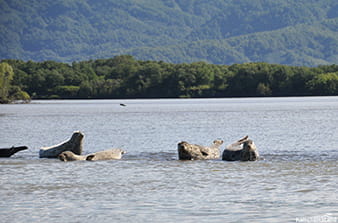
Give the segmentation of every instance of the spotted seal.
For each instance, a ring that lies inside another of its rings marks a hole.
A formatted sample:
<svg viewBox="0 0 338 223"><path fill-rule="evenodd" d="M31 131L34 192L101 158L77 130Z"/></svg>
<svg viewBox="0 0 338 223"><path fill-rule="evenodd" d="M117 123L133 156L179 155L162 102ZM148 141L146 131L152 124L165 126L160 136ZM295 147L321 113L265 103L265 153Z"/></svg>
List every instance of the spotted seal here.
<svg viewBox="0 0 338 223"><path fill-rule="evenodd" d="M120 149L109 149L107 150L101 151L93 153L86 155L77 155L70 151L66 151L61 153L58 157L60 160L65 162L70 161L85 160L89 161L104 160L112 160L121 159L123 154L127 153L124 150Z"/></svg>
<svg viewBox="0 0 338 223"><path fill-rule="evenodd" d="M101 160L108 160L121 159L123 154L127 153L124 150L120 149L109 149L107 150L101 151L87 155L86 160L92 161Z"/></svg>
<svg viewBox="0 0 338 223"><path fill-rule="evenodd" d="M191 144L185 141L178 143L178 154L179 160L199 160L212 159L216 159L220 157L220 151L219 147L223 144L223 140L214 140L213 145L209 147L193 144Z"/></svg>
<svg viewBox="0 0 338 223"><path fill-rule="evenodd" d="M87 156L85 155L77 155L70 151L65 151L60 154L59 154L58 158L62 161L66 162L69 161L86 160Z"/></svg>
<svg viewBox="0 0 338 223"><path fill-rule="evenodd" d="M259 159L259 154L257 149L253 141L247 136L243 137L243 138L232 144L227 146L227 147L223 152L222 156L222 160L229 161L255 161Z"/></svg>

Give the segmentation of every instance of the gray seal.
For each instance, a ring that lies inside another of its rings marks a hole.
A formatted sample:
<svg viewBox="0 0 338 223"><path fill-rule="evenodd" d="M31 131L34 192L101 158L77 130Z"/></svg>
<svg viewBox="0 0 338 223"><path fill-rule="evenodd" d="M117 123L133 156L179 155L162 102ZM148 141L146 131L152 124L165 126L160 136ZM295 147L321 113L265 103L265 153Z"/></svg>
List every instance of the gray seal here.
<svg viewBox="0 0 338 223"><path fill-rule="evenodd" d="M220 151L219 147L223 144L223 140L214 140L213 144L210 147L193 144L191 144L185 141L178 143L178 154L179 160L196 160L215 159L220 158Z"/></svg>
<svg viewBox="0 0 338 223"><path fill-rule="evenodd" d="M245 137L230 145L224 150L222 156L222 160L229 161L255 161L259 159L259 154L257 149L253 141L246 136Z"/></svg>
<svg viewBox="0 0 338 223"><path fill-rule="evenodd" d="M48 147L42 147L39 152L39 157L42 158L58 158L59 154L60 154L65 151L70 151L77 155L81 155L82 151L82 141L84 137L84 135L79 131L77 131L73 133L72 137L68 140L59 144Z"/></svg>
<svg viewBox="0 0 338 223"><path fill-rule="evenodd" d="M77 155L70 151L66 151L59 154L58 158L62 161L67 162L67 161L71 161L86 160L87 156L85 155Z"/></svg>
<svg viewBox="0 0 338 223"><path fill-rule="evenodd" d="M114 160L121 159L123 154L127 153L124 150L120 149L111 149L107 150L101 151L87 155L86 160L90 161L103 160Z"/></svg>
<svg viewBox="0 0 338 223"><path fill-rule="evenodd" d="M124 150L120 149L109 149L107 150L101 151L93 153L86 155L77 155L70 151L66 151L61 153L58 157L60 160L65 162L70 161L87 160L87 161L106 160L117 160L122 158L122 155L126 153Z"/></svg>

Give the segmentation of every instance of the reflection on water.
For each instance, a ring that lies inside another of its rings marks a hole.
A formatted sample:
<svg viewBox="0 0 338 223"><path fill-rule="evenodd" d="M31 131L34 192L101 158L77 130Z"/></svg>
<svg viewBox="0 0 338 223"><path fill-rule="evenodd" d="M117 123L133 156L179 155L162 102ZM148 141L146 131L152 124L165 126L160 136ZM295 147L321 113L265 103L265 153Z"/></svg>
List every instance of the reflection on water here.
<svg viewBox="0 0 338 223"><path fill-rule="evenodd" d="M9 158L0 159L0 215L3 222L88 222L93 220L100 222L294 222L298 219L314 216L322 216L327 213L338 217L337 191L338 153L336 143L338 136L337 126L338 97L319 97L317 98L280 98L161 100L48 101L37 101L26 105L0 105L0 120L0 125L4 131L0 131L0 147L8 147L14 145L28 145L30 150L20 152ZM214 139L224 139L226 145L245 135L249 135L255 142L264 160L253 162L225 162L221 160L191 161L177 161L177 143L183 140L197 144L210 145ZM49 146L68 139L74 130L80 130L85 134L84 145L84 153L94 152L112 147L124 148L127 152L122 160L89 162L83 161L65 163L54 159L38 159L38 151L41 146ZM121 108L120 103L128 105Z"/></svg>

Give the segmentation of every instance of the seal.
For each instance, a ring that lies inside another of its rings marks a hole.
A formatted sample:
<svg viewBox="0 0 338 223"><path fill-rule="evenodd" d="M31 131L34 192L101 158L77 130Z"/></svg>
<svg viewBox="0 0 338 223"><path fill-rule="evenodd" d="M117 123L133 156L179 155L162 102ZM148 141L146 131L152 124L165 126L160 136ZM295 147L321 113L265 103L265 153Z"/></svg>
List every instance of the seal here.
<svg viewBox="0 0 338 223"><path fill-rule="evenodd" d="M81 155L82 151L82 141L84 137L84 135L79 131L75 131L72 135L70 139L66 141L59 144L48 147L42 147L39 152L39 157L42 158L58 158L59 154L60 154L65 151L71 151L75 154L77 155Z"/></svg>
<svg viewBox="0 0 338 223"><path fill-rule="evenodd" d="M18 152L23 150L27 150L28 148L27 146L23 146L15 147L14 146L10 148L1 148L0 151L0 157L10 157L14 154Z"/></svg>
<svg viewBox="0 0 338 223"><path fill-rule="evenodd" d="M77 155L70 151L66 151L61 153L58 157L60 160L65 162L70 161L85 160L89 161L104 160L112 160L121 159L123 154L127 153L124 150L120 149L108 149L110 150L106 150L93 153L86 155Z"/></svg>
<svg viewBox="0 0 338 223"><path fill-rule="evenodd" d="M243 137L243 138L232 144L227 146L222 155L222 160L229 161L255 161L259 159L259 154L257 148L252 140L247 136Z"/></svg>
<svg viewBox="0 0 338 223"><path fill-rule="evenodd" d="M112 160L121 159L123 154L124 154L127 152L121 149L109 149L107 150L101 151L87 155L86 160L90 161L103 160Z"/></svg>
<svg viewBox="0 0 338 223"><path fill-rule="evenodd" d="M87 156L85 155L77 155L70 151L66 151L59 154L58 158L62 161L67 162L67 161L71 161L86 160Z"/></svg>
<svg viewBox="0 0 338 223"><path fill-rule="evenodd" d="M178 152L178 156L179 160L198 160L215 159L220 158L220 151L219 147L223 144L223 140L214 140L212 146L208 147L194 144L191 144L185 141L178 143L178 148L177 146Z"/></svg>

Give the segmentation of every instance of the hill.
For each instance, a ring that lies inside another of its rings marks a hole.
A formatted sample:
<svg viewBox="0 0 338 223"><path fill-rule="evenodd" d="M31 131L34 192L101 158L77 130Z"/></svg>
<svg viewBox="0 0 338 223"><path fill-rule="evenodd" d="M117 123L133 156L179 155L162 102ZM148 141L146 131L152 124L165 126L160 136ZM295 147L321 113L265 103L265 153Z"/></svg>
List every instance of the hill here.
<svg viewBox="0 0 338 223"><path fill-rule="evenodd" d="M334 0L299 0L295 1L275 0L189 0L80 0L76 1L66 0L51 1L25 0L0 0L0 59L14 59L39 61L52 60L63 62L68 62L102 58L109 58L116 55L129 54L140 60L160 60L173 63L188 63L198 61L203 61L216 64L227 64L262 61L266 62L293 65L315 66L321 64L338 64L338 3Z"/></svg>

